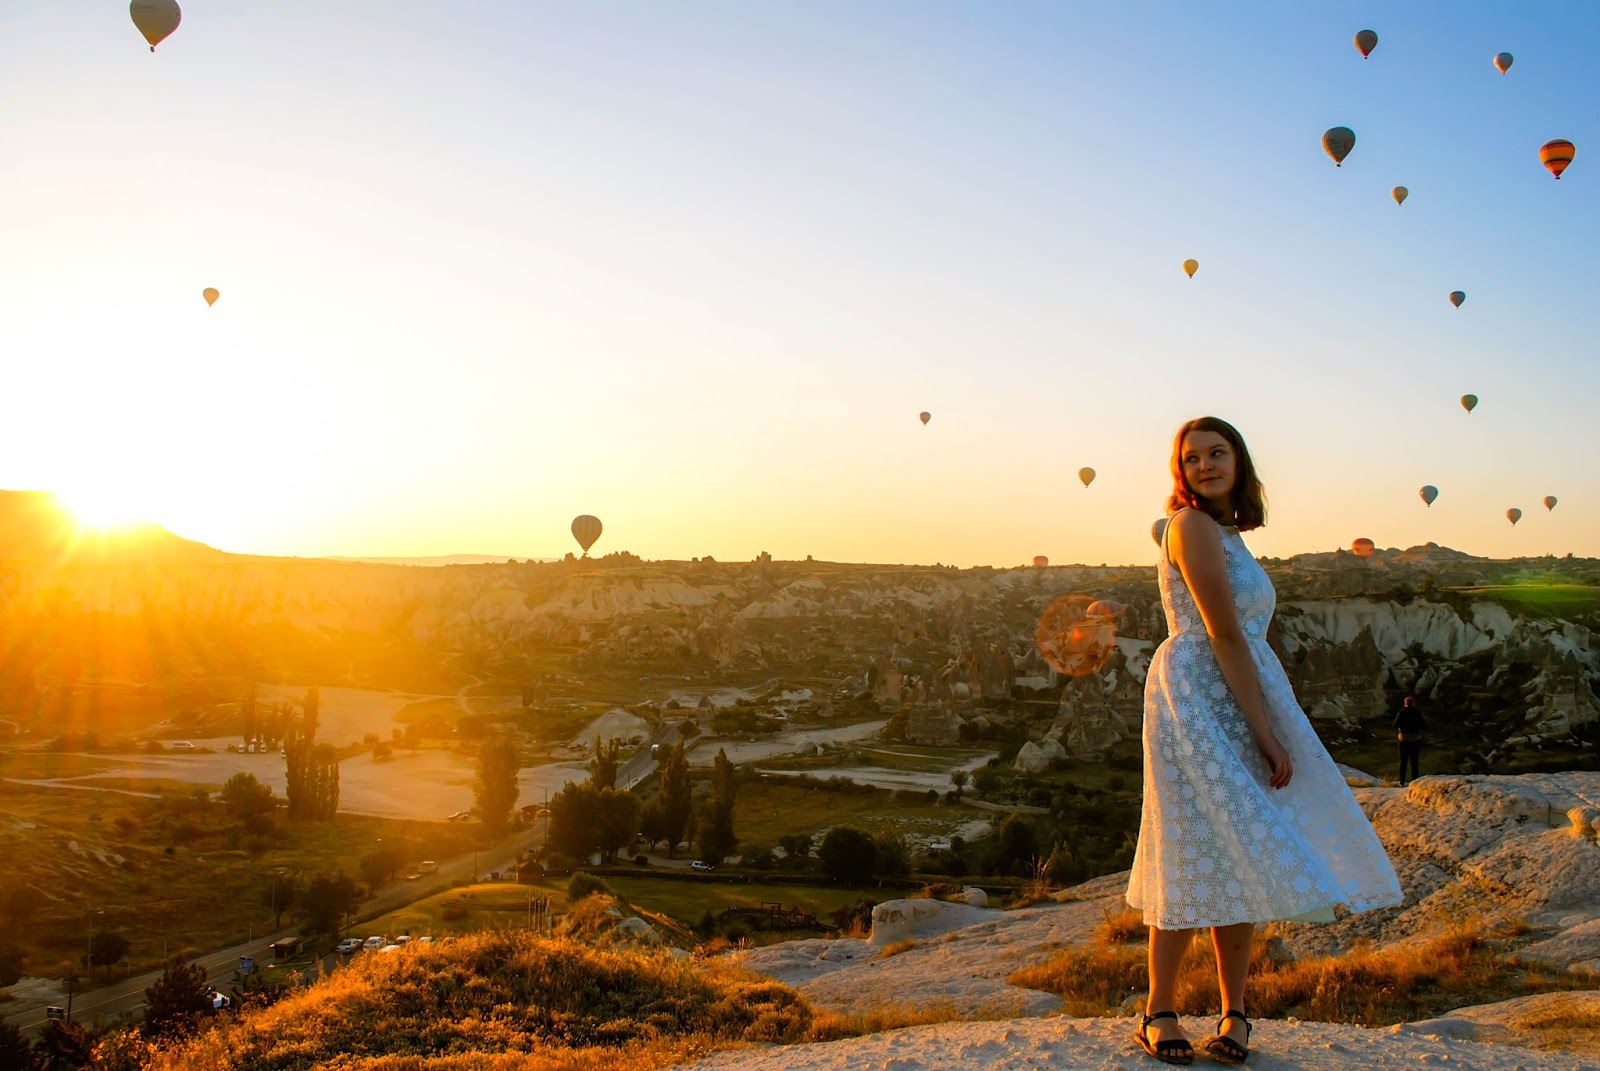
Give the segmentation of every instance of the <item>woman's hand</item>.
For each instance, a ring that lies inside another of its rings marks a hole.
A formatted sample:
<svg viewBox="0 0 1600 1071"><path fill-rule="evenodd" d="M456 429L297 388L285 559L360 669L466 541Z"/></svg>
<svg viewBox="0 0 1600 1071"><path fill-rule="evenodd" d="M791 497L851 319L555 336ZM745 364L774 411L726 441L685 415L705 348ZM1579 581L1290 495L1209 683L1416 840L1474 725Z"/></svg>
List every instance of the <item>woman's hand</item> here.
<svg viewBox="0 0 1600 1071"><path fill-rule="evenodd" d="M1256 742L1271 770L1270 786L1276 789L1285 787L1289 784L1293 774L1292 761L1288 752L1274 734L1269 732L1264 739L1259 737Z"/></svg>

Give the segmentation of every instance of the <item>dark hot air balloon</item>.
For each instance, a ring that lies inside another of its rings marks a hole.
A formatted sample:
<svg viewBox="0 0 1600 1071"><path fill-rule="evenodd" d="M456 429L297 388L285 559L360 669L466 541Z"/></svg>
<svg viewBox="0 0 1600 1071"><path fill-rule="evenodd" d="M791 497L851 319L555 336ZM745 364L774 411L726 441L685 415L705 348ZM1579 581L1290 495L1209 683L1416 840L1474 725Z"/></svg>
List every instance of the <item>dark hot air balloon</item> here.
<svg viewBox="0 0 1600 1071"><path fill-rule="evenodd" d="M1453 291L1449 294L1449 300L1454 307L1458 308L1462 305L1466 298L1465 292L1457 290Z"/></svg>
<svg viewBox="0 0 1600 1071"><path fill-rule="evenodd" d="M1353 148L1357 136L1348 127L1333 127L1326 131L1322 138L1322 145L1327 153L1335 162L1337 166L1341 166L1343 161Z"/></svg>
<svg viewBox="0 0 1600 1071"><path fill-rule="evenodd" d="M1461 406L1470 414L1479 404L1478 396L1474 394L1464 394L1460 399Z"/></svg>
<svg viewBox="0 0 1600 1071"><path fill-rule="evenodd" d="M1514 527L1522 517L1522 510L1513 507L1506 511L1506 517Z"/></svg>
<svg viewBox="0 0 1600 1071"><path fill-rule="evenodd" d="M1509 70L1514 61L1514 57L1508 52L1502 52L1495 55L1493 62L1496 69L1503 75Z"/></svg>
<svg viewBox="0 0 1600 1071"><path fill-rule="evenodd" d="M1552 511L1558 503L1557 497L1552 495L1553 496L1547 496L1543 499L1543 503L1546 507L1548 511Z"/></svg>
<svg viewBox="0 0 1600 1071"><path fill-rule="evenodd" d="M580 515L573 520L571 527L572 534L586 554L602 534L603 528L601 521L592 515Z"/></svg>
<svg viewBox="0 0 1600 1071"><path fill-rule="evenodd" d="M151 52L180 26L181 10L175 0L130 0L130 15L136 27L149 44Z"/></svg>
<svg viewBox="0 0 1600 1071"><path fill-rule="evenodd" d="M1157 545L1161 544L1166 529L1169 522L1169 518L1163 517L1153 522L1150 531L1151 536L1153 540Z"/></svg>
<svg viewBox="0 0 1600 1071"><path fill-rule="evenodd" d="M1419 494L1425 505L1430 507L1437 498L1439 493L1438 489L1432 485L1425 485L1419 489Z"/></svg>
<svg viewBox="0 0 1600 1071"><path fill-rule="evenodd" d="M1364 29L1357 32L1354 37L1354 45L1360 51L1364 58L1368 57L1378 44L1378 37L1377 33L1370 29Z"/></svg>
<svg viewBox="0 0 1600 1071"><path fill-rule="evenodd" d="M1564 139L1554 139L1544 144L1540 150L1540 161L1558 181L1574 157L1576 151L1573 143Z"/></svg>

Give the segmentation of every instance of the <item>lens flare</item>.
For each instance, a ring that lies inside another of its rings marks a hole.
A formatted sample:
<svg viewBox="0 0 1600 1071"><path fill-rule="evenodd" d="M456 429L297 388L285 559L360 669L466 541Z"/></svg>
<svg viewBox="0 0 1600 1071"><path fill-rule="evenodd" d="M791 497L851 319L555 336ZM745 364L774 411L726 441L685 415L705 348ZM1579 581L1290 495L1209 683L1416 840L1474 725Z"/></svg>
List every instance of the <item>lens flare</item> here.
<svg viewBox="0 0 1600 1071"><path fill-rule="evenodd" d="M1055 600L1042 613L1036 628L1036 645L1047 663L1063 675L1074 677L1088 676L1104 669L1116 648L1117 620L1125 610L1124 606L1112 600L1096 600L1084 595L1067 595Z"/></svg>

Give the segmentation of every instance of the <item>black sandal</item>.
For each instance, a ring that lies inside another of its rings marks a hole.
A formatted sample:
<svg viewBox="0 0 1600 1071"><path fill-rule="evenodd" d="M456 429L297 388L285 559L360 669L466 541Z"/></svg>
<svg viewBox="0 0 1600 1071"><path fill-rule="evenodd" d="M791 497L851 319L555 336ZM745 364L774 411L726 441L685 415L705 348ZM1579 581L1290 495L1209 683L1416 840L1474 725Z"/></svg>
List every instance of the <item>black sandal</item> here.
<svg viewBox="0 0 1600 1071"><path fill-rule="evenodd" d="M1164 1062L1186 1065L1192 1063L1194 1055L1192 1043L1185 1038L1168 1039L1152 1044L1147 1033L1148 1026L1154 1021L1167 1018L1178 1020L1178 1015L1173 1011L1164 1011L1152 1015L1148 1014L1143 1016L1141 1025L1136 1034L1137 1040L1146 1053Z"/></svg>
<svg viewBox="0 0 1600 1071"><path fill-rule="evenodd" d="M1250 1022L1240 1011L1225 1011L1219 1020L1216 1034L1203 1042L1203 1049L1211 1057L1221 1062L1231 1064L1244 1064L1249 1054L1249 1049L1241 1046L1224 1033L1226 1021L1231 1017L1235 1017L1245 1024L1247 1042L1252 1031Z"/></svg>

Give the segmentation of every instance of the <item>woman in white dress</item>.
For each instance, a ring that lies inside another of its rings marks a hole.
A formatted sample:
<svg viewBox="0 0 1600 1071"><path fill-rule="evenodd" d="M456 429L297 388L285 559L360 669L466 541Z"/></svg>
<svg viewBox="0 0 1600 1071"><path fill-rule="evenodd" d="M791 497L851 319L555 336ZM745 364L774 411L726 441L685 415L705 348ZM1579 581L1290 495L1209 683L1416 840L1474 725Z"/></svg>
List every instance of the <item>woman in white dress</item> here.
<svg viewBox="0 0 1600 1071"><path fill-rule="evenodd" d="M1149 927L1149 991L1147 1013L1135 1037L1147 1053L1169 1063L1190 1063L1194 1052L1172 1009L1177 972L1196 928L1211 928L1224 1014L1203 1049L1221 1062L1243 1063L1248 1054L1245 986L1254 924L1274 920L1333 922L1336 903L1358 912L1402 902L1400 885L1382 845L1301 708L1265 636L1276 604L1273 586L1239 535L1265 524L1265 495L1241 436L1228 422L1205 416L1184 424L1175 439L1171 465L1173 484L1157 573L1170 635L1153 656L1145 685L1143 817L1126 897Z"/></svg>

